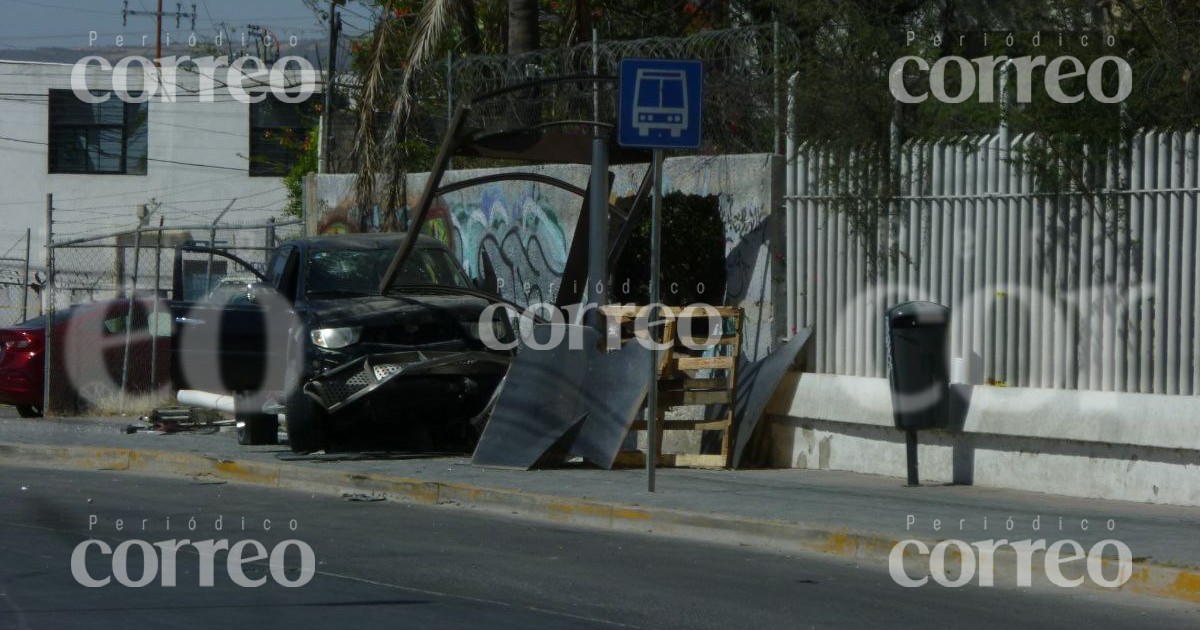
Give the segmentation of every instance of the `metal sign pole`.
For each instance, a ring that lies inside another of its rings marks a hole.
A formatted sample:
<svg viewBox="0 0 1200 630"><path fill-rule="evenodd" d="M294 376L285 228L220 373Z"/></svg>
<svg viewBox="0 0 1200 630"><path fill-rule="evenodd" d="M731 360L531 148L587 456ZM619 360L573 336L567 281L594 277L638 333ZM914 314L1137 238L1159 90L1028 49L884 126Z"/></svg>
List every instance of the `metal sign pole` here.
<svg viewBox="0 0 1200 630"><path fill-rule="evenodd" d="M617 140L620 146L652 150L653 201L651 222L650 303L647 308L647 319L656 326L660 326L661 278L661 225L662 224L663 149L696 149L701 145L703 88L703 65L695 60L640 59L627 58L621 61ZM655 471L658 461L658 382L659 354L658 343L648 329L647 336L654 345L651 352L651 374L646 405L647 448L646 463L649 492L655 492Z"/></svg>
<svg viewBox="0 0 1200 630"><path fill-rule="evenodd" d="M658 322L658 305L660 301L661 283L661 222L663 166L663 149L653 149L653 191L650 242L651 255L650 268L651 272L648 321L647 333L651 344L655 341L649 327ZM656 345L651 352L651 374L647 397L647 450L646 459L648 491L655 492L655 470L657 465L658 393L658 377L659 351Z"/></svg>
<svg viewBox="0 0 1200 630"><path fill-rule="evenodd" d="M918 467L918 438L916 430L906 430L906 453L907 475L907 487L920 487Z"/></svg>

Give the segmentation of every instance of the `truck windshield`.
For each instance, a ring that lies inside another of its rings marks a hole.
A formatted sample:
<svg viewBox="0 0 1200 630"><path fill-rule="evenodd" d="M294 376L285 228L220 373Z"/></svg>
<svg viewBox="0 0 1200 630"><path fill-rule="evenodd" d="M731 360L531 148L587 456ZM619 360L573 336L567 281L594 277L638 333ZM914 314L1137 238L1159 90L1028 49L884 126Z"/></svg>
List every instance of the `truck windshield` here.
<svg viewBox="0 0 1200 630"><path fill-rule="evenodd" d="M307 293L312 294L374 294L378 292L379 285L395 253L392 249L357 250L333 250L312 252L307 271ZM463 288L471 286L465 275L447 251L437 248L419 248L414 249L396 279L396 284L407 285L430 285Z"/></svg>

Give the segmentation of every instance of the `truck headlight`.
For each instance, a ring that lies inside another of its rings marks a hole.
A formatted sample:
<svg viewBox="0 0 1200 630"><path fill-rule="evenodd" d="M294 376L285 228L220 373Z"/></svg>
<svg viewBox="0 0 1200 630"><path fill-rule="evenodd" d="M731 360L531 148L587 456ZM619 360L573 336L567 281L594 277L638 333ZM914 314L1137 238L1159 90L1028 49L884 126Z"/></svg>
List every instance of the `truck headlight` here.
<svg viewBox="0 0 1200 630"><path fill-rule="evenodd" d="M495 339L502 342L511 342L513 338L510 324L502 318L497 318L492 320L492 334Z"/></svg>
<svg viewBox="0 0 1200 630"><path fill-rule="evenodd" d="M508 312L502 305L494 304L483 311L477 324L476 338L491 350L509 350L517 346L511 324L508 320Z"/></svg>
<svg viewBox="0 0 1200 630"><path fill-rule="evenodd" d="M319 347L329 349L337 349L349 346L358 342L360 338L362 329L361 327L346 327L342 328L324 328L311 331L311 339L313 344Z"/></svg>

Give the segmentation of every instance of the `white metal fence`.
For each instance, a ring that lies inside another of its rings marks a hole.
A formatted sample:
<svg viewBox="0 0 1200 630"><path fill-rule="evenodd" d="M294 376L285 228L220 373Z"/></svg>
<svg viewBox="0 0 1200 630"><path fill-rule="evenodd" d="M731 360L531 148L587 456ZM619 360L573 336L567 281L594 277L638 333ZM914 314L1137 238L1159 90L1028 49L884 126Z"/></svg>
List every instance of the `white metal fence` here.
<svg viewBox="0 0 1200 630"><path fill-rule="evenodd" d="M1089 167L1090 190L1047 193L1039 190L1031 174L1008 158L1033 139L1002 134L961 142L910 143L901 150L898 197L867 194L838 173L855 155L836 155L825 147L801 146L788 163L788 328L813 326L815 371L849 375L884 377L883 313L890 305L922 298L952 307L952 356L966 360L970 382L1025 387L1200 395L1200 223L1197 219L1200 173L1199 134L1145 132ZM881 224L853 230L854 209L872 206L889 211Z"/></svg>

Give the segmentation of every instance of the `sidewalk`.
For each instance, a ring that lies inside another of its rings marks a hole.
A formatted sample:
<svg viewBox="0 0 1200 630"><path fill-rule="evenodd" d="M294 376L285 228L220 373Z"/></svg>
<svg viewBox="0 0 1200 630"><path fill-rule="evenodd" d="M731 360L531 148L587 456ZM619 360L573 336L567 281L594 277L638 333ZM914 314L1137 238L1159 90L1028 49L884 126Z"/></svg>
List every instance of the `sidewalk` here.
<svg viewBox="0 0 1200 630"><path fill-rule="evenodd" d="M884 562L896 541L915 538L932 544L950 538L971 542L994 539L1075 540L1086 550L1103 539L1118 539L1132 550L1136 565L1127 589L1200 602L1200 508L1070 498L1045 494L963 486L904 487L904 480L832 471L790 470L731 471L659 469L656 493L647 493L644 469L604 471L580 466L534 472L476 468L465 457L399 458L297 457L284 446L246 447L237 445L233 433L123 434L129 419L53 420L0 419L0 462L82 468L117 468L156 473L201 475L300 489L377 494L402 502L461 505L519 515L631 531L642 531L789 550L812 551Z"/></svg>

